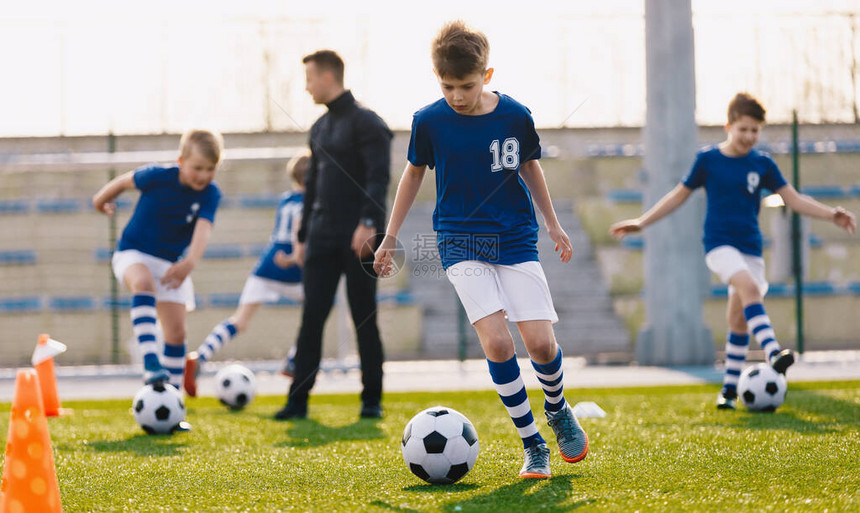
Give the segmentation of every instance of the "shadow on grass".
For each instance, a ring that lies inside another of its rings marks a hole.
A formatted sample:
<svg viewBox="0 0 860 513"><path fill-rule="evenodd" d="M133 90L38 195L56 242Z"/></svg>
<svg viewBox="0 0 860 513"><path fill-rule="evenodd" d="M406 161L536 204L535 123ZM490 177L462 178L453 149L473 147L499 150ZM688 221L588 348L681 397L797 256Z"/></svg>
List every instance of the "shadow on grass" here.
<svg viewBox="0 0 860 513"><path fill-rule="evenodd" d="M360 419L352 424L333 427L327 426L312 419L302 419L300 420L288 421L287 435L290 436L288 440L275 444L275 447L293 447L302 448L323 446L334 442L380 439L386 436L384 432L378 425L382 419Z"/></svg>
<svg viewBox="0 0 860 513"><path fill-rule="evenodd" d="M774 413L749 411L740 403L737 412L724 412L735 418L722 423L701 423L699 424L718 425L726 427L742 427L752 429L790 430L807 434L830 434L842 431L852 425L860 424L860 406L854 402L836 398L820 391L800 389L802 390L790 390L786 397L786 403ZM816 420L807 420L806 416L814 416Z"/></svg>
<svg viewBox="0 0 860 513"><path fill-rule="evenodd" d="M463 500L454 500L442 506L442 511L488 511L494 509L502 511L527 511L568 512L594 503L596 499L589 499L578 501L572 504L567 502L573 490L572 482L578 475L559 475L548 480L522 479L515 483L500 487L488 493Z"/></svg>
<svg viewBox="0 0 860 513"><path fill-rule="evenodd" d="M180 450L186 446L182 438L184 434L166 435L150 435L141 433L122 440L100 441L90 442L87 446L96 451L105 452L124 452L133 453L139 456L173 456L179 454Z"/></svg>

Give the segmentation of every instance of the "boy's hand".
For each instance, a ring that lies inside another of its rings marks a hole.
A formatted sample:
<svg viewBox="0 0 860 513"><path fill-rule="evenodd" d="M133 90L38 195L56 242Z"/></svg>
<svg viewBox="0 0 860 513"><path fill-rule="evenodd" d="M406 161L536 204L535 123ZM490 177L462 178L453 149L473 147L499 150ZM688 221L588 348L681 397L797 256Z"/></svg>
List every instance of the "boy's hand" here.
<svg viewBox="0 0 860 513"><path fill-rule="evenodd" d="M630 219L615 223L610 227L609 232L611 236L620 241L626 234L637 232L642 229L641 223L636 219Z"/></svg>
<svg viewBox="0 0 860 513"><path fill-rule="evenodd" d="M187 259L175 263L168 269L160 281L162 285L164 285L169 289L175 289L179 287L191 272L193 268L193 264Z"/></svg>
<svg viewBox="0 0 860 513"><path fill-rule="evenodd" d="M306 247L305 243L299 242L294 243L293 258L295 262L299 267L303 267L305 258L305 251Z"/></svg>
<svg viewBox="0 0 860 513"><path fill-rule="evenodd" d="M396 239L394 236L386 234L382 242L379 247L375 252L373 268L378 277L383 278L389 276L392 272L392 261L396 246Z"/></svg>
<svg viewBox="0 0 860 513"><path fill-rule="evenodd" d="M291 255L286 254L283 250L278 250L275 254L273 258L274 263L279 267L283 269L296 265L297 262L295 258Z"/></svg>
<svg viewBox="0 0 860 513"><path fill-rule="evenodd" d="M847 233L852 234L856 231L856 219L854 214L840 206L839 206L834 209L833 220L834 224L844 229Z"/></svg>
<svg viewBox="0 0 860 513"><path fill-rule="evenodd" d="M559 224L553 227L547 227L548 233L551 239L556 243L555 247L555 251L560 253L560 260L565 263L569 262L572 257L572 246L569 237Z"/></svg>
<svg viewBox="0 0 860 513"><path fill-rule="evenodd" d="M107 216L112 217L116 210L116 204L112 202L109 202L98 204L94 202L93 205L96 210L107 215Z"/></svg>

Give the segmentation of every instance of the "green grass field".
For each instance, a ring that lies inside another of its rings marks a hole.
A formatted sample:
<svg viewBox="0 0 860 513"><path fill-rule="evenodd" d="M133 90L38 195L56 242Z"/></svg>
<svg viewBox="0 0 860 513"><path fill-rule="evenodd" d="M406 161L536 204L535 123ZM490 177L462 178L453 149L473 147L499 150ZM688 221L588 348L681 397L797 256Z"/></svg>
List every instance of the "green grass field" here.
<svg viewBox="0 0 860 513"><path fill-rule="evenodd" d="M280 423L269 417L281 404L281 397L258 397L249 409L234 414L208 398L187 401L194 431L172 436L148 436L138 429L130 413L130 400L67 402L74 414L49 420L64 511L558 511L859 511L860 499L860 381L791 384L785 405L773 414L718 411L713 407L717 386L567 390L566 396L572 401L594 400L609 413L606 418L582 420L591 441L589 457L577 464L567 464L558 456L553 438L552 480L519 480L522 452L518 436L494 392L388 394L385 399L387 414L382 421L358 420L357 396L313 396L309 420ZM401 457L399 442L403 427L414 413L440 403L466 414L479 432L481 451L475 468L459 483L446 486L425 484L406 470ZM0 407L4 448L9 416L9 404ZM531 390L533 411L543 409L539 391ZM541 413L538 424L545 437L552 437Z"/></svg>

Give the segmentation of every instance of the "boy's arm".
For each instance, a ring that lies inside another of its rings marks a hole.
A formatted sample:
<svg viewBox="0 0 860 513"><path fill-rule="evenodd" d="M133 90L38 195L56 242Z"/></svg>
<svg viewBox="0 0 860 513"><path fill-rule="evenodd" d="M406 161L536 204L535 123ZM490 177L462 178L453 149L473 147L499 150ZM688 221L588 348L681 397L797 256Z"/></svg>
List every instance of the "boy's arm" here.
<svg viewBox="0 0 860 513"><path fill-rule="evenodd" d="M212 223L208 219L199 218L196 222L191 241L185 258L173 264L165 273L161 281L161 283L171 289L178 288L200 260L201 260L210 239L213 227Z"/></svg>
<svg viewBox="0 0 860 513"><path fill-rule="evenodd" d="M408 213L419 191L427 166L416 166L408 162L398 185L389 222L387 226L385 237L375 253L374 270L379 277L384 277L391 273L391 260L396 247L397 236Z"/></svg>
<svg viewBox="0 0 860 513"><path fill-rule="evenodd" d="M119 194L126 190L135 189L134 178L133 178L135 171L130 171L113 179L103 186L92 198L92 205L98 211L112 216L116 209L113 201Z"/></svg>
<svg viewBox="0 0 860 513"><path fill-rule="evenodd" d="M809 196L798 192L792 185L788 184L775 191L782 197L785 204L787 206L799 214L806 215L820 219L829 220L850 234L854 233L856 229L856 220L854 214L840 206L835 207L831 207L821 203Z"/></svg>
<svg viewBox="0 0 860 513"><path fill-rule="evenodd" d="M542 168L538 160L534 159L521 164L519 173L531 193L534 202L543 217L547 231L551 239L556 243L555 251L560 251L561 262L568 262L572 256L572 247L569 237L559 224L550 196Z"/></svg>
<svg viewBox="0 0 860 513"><path fill-rule="evenodd" d="M618 239L623 238L626 234L639 231L645 227L656 222L671 213L685 202L693 191L682 183L679 183L676 187L661 198L653 207L637 218L624 220L614 224L610 227L609 234Z"/></svg>

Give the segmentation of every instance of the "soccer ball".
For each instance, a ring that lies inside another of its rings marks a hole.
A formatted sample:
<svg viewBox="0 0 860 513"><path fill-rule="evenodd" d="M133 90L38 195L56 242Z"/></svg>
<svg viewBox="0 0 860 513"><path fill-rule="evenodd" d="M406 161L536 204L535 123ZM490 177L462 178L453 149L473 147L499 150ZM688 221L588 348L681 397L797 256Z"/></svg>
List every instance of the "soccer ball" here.
<svg viewBox="0 0 860 513"><path fill-rule="evenodd" d="M158 383L154 385L146 385L137 392L132 403L133 416L142 429L149 434L163 434L172 433L185 418L186 412L182 396L173 385Z"/></svg>
<svg viewBox="0 0 860 513"><path fill-rule="evenodd" d="M255 393L255 377L252 371L242 365L236 364L232 364L223 368L217 373L215 378L216 384L216 395L222 404L233 410L240 410L250 403L254 397Z"/></svg>
<svg viewBox="0 0 860 513"><path fill-rule="evenodd" d="M478 437L473 425L465 416L453 409L440 406L436 406L422 411L415 415L406 426L402 437L401 448L404 461L411 472L425 481L435 484L451 484L462 478L475 464L479 450Z"/></svg>
<svg viewBox="0 0 860 513"><path fill-rule="evenodd" d="M760 363L745 369L741 375L738 384L738 394L741 400L749 410L774 412L783 402L786 394L787 384L785 377L773 369L769 364Z"/></svg>

